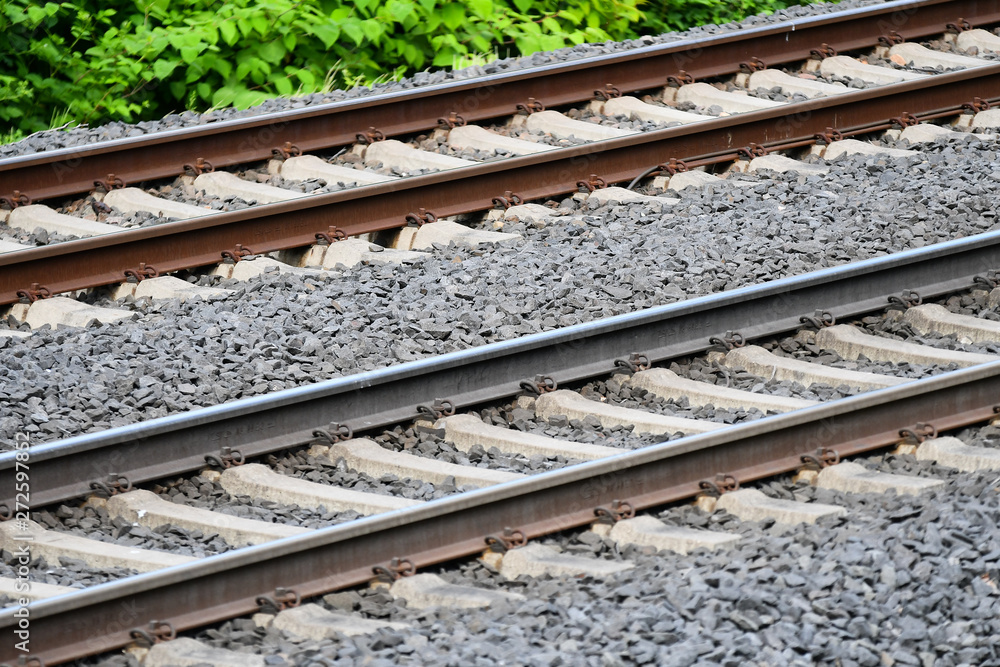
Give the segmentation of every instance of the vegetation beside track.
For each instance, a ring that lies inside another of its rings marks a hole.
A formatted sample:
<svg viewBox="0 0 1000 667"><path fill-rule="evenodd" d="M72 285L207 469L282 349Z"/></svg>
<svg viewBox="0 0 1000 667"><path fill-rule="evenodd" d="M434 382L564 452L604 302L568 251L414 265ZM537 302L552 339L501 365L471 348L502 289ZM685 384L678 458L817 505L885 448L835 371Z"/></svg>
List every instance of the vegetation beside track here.
<svg viewBox="0 0 1000 667"><path fill-rule="evenodd" d="M28 133L65 124L147 120L185 109L202 110L233 105L242 109L272 98L369 84L410 75L421 70L471 65L497 57L524 55L582 43L627 39L710 23L722 23L796 4L803 0L503 0L222 0L75 0L40 3L36 0L0 0L0 107L0 142L14 141Z"/></svg>

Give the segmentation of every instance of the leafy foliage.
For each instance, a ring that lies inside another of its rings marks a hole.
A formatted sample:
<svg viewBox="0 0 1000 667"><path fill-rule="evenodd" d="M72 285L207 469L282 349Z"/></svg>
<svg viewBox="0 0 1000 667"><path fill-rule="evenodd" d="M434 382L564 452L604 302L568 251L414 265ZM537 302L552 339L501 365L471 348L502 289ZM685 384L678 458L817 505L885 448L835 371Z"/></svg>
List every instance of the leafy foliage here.
<svg viewBox="0 0 1000 667"><path fill-rule="evenodd" d="M158 117L173 110L230 106L246 108L274 96L289 96L398 78L426 68L443 68L487 52L522 55L588 42L617 40L709 22L723 21L789 4L786 0L574 0L567 2L548 0L261 0L73 0L40 4L35 0L0 0L0 117L0 132L37 132L63 117L91 123L113 120L135 121Z"/></svg>

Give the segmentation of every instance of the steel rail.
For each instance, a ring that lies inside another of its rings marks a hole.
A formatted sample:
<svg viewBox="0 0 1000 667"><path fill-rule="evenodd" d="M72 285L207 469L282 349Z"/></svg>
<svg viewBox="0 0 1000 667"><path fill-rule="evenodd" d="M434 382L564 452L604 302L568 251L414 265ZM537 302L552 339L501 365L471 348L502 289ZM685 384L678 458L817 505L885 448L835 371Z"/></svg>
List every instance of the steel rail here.
<svg viewBox="0 0 1000 667"><path fill-rule="evenodd" d="M1000 1L952 0L926 0L919 2L904 1L780 23L702 39L692 39L535 68L392 93L374 95L282 113L276 113L0 160L0 194L11 197L16 190L38 200L90 191L95 181L113 173L133 183L184 174L184 166L202 158L218 167L266 159L287 142L306 152L353 143L358 134L373 126L389 137L424 132L437 126L438 119L455 112L471 123L514 114L518 105L534 98L551 107L591 100L594 90L610 84L623 93L665 86L668 77L687 74L698 79L726 75L738 71L739 64L757 58L774 65L808 59L812 51L826 44L842 52L874 46L880 37L894 31L907 40L944 32L948 23L957 23L961 17L980 25L1000 22Z"/></svg>
<svg viewBox="0 0 1000 667"><path fill-rule="evenodd" d="M46 444L29 448L32 506L40 506L91 493L91 484L124 474L133 484L204 468L207 456L229 447L251 457L313 441L312 431L335 421L361 432L415 418L419 406L445 397L461 408L500 400L521 392L520 381L544 372L563 385L614 371L616 360L640 351L654 362L701 352L709 347L709 338L736 329L748 340L798 330L802 318L822 309L841 319L886 308L890 297L910 288L927 300L974 286L976 277L1000 266L1000 235L998 231L765 283L584 324L295 388ZM0 503L13 510L17 468L15 452L0 453Z"/></svg>
<svg viewBox="0 0 1000 667"><path fill-rule="evenodd" d="M493 198L511 190L527 201L575 192L578 183L596 173L609 183L628 181L667 160L712 157L754 143L770 145L813 140L830 127L850 134L910 113L918 118L963 113L962 105L978 97L997 101L989 94L1000 90L1000 65L997 64L780 107L522 157L242 210L0 255L0 304L19 301L19 293L37 283L54 294L121 282L142 263L164 273L221 262L223 253L239 244L257 254L310 245L334 226L352 235L401 227L407 215L425 207L441 217L492 208Z"/></svg>
<svg viewBox="0 0 1000 667"><path fill-rule="evenodd" d="M392 512L151 573L29 605L31 648L48 664L68 661L128 644L130 628L146 628L151 620L168 621L177 632L258 611L257 596L274 594L276 588L291 589L303 599L373 579L372 568L397 555L423 567L484 551L486 536L514 526L530 538L593 523L596 508L624 499L640 510L691 497L700 492L700 483L718 473L730 474L743 483L802 468L804 456L826 447L844 457L900 442L900 430L924 421L942 432L992 418L1000 398L1000 361L735 426L723 431L694 436L432 502L420 507ZM0 611L0 627L11 638L19 623L16 608ZM12 640L0 644L0 659L13 660L19 655Z"/></svg>

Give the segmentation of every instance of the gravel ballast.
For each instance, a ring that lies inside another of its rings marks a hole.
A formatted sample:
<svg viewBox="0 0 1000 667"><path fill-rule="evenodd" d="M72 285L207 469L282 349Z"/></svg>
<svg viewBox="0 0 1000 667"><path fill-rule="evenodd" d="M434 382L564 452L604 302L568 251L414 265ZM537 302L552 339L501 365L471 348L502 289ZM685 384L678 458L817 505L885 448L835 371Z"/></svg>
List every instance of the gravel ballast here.
<svg viewBox="0 0 1000 667"><path fill-rule="evenodd" d="M686 556L639 547L620 547L587 531L575 531L538 540L572 554L635 563L637 567L607 579L523 577L509 582L483 562L473 559L431 570L449 582L520 593L528 599L484 609L411 609L383 591L367 588L336 592L315 601L331 610L408 624L410 628L320 641L292 638L275 629L258 628L248 619L237 619L193 635L208 645L267 656L272 665L436 664L457 665L749 665L947 665L1000 665L996 639L1000 631L1000 531L994 518L1000 506L997 473L963 473L887 452L852 459L873 470L944 479L947 486L923 495L851 494L817 489L786 476L754 486L771 497L842 505L848 516L820 520L817 524L785 527L768 522L743 522L724 512L708 514L687 503L653 513L668 524L730 532L742 537L733 549L720 552L696 551ZM980 425L955 434L970 445L996 447L1000 441L1000 428ZM130 664L122 656L101 659L103 665Z"/></svg>
<svg viewBox="0 0 1000 667"><path fill-rule="evenodd" d="M997 228L994 204L1000 185L994 175L1000 158L994 144L974 138L962 144L929 146L921 156L893 159L860 156L838 159L826 176L751 174L701 190L685 190L680 204L581 204L570 198L558 204L569 213L543 225L509 222L502 231L521 233L523 242L478 248L438 247L413 266L363 266L351 271L330 271L317 277L266 275L249 283L219 282L237 292L217 302L123 301L117 307L135 310L137 319L120 324L37 332L22 340L0 340L0 436L8 439L21 430L39 443L497 341L517 337L969 235ZM82 299L113 306L93 292Z"/></svg>

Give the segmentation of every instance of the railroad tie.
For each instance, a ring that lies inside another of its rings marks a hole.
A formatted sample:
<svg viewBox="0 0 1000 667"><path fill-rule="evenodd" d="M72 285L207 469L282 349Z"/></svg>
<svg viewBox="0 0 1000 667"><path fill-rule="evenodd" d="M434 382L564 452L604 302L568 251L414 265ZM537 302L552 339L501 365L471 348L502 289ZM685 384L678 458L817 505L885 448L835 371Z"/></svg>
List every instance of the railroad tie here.
<svg viewBox="0 0 1000 667"><path fill-rule="evenodd" d="M212 647L188 637L178 637L172 640L154 644L146 654L142 662L143 667L195 667L201 665L211 665L215 667L266 667L265 656Z"/></svg>
<svg viewBox="0 0 1000 667"><path fill-rule="evenodd" d="M635 567L631 561L613 561L567 554L548 546L536 543L532 543L508 550L498 560L497 568L506 579L515 579L520 576L537 577L545 576L558 577L576 577L587 576L597 579L602 579Z"/></svg>
<svg viewBox="0 0 1000 667"><path fill-rule="evenodd" d="M397 140L374 141L366 146L356 145L356 151L362 153L366 164L371 165L381 164L383 168L394 169L404 172L423 170L430 170L437 171L472 166L479 163L447 155L421 150Z"/></svg>
<svg viewBox="0 0 1000 667"><path fill-rule="evenodd" d="M312 532L310 529L244 518L220 512L174 503L146 490L135 490L114 496L107 501L107 509L110 515L154 530L166 525L176 526L188 531L197 530L205 534L217 534L230 546L245 546Z"/></svg>
<svg viewBox="0 0 1000 667"><path fill-rule="evenodd" d="M458 150L469 149L490 152L501 151L513 155L526 155L555 150L559 147L546 144L509 137L486 129L476 125L466 125L456 127L448 131L447 141L450 146Z"/></svg>
<svg viewBox="0 0 1000 667"><path fill-rule="evenodd" d="M4 240L0 240L0 254L19 251L22 250L27 250L38 246L30 246L11 241Z"/></svg>
<svg viewBox="0 0 1000 667"><path fill-rule="evenodd" d="M752 72L748 78L747 89L753 91L761 88L769 91L775 88L780 89L781 93L788 96L799 94L812 98L829 96L853 92L853 89L847 87L842 84L832 84L820 81L793 76L780 70L770 69L766 69Z"/></svg>
<svg viewBox="0 0 1000 667"><path fill-rule="evenodd" d="M282 610L270 620L270 626L291 635L318 641L330 639L336 639L338 635L355 636L374 633L382 629L393 629L400 630L409 628L409 624L368 619L354 614L332 612L317 604L305 604Z"/></svg>
<svg viewBox="0 0 1000 667"><path fill-rule="evenodd" d="M996 361L1000 361L1000 355L981 354L935 348L929 345L923 345L872 335L855 326L847 325L836 325L818 330L815 336L816 345L825 350L835 351L844 359L856 360L863 356L872 361L926 365L943 365L954 364L960 367L967 367Z"/></svg>
<svg viewBox="0 0 1000 667"><path fill-rule="evenodd" d="M669 106L649 104L631 96L611 97L606 101L596 100L591 103L591 109L597 113L607 116L623 116L631 120L638 120L657 123L666 123L688 124L711 120L713 117L679 110Z"/></svg>
<svg viewBox="0 0 1000 667"><path fill-rule="evenodd" d="M544 133L558 139L567 139L574 138L586 141L598 141L639 134L639 132L601 125L594 122L573 119L557 111L548 110L531 114L527 116L519 115L514 117L511 122L512 128L524 127L530 131Z"/></svg>
<svg viewBox="0 0 1000 667"><path fill-rule="evenodd" d="M660 368L651 368L634 374L629 381L630 385L636 388L643 389L659 397L671 400L687 399L691 405L712 405L718 408L737 409L745 410L755 408L763 412L786 412L816 405L816 401L748 392L683 378L668 369Z"/></svg>
<svg viewBox="0 0 1000 667"><path fill-rule="evenodd" d="M978 29L966 30L959 33L956 38L956 46L963 51L968 51L974 47L980 51L1000 52L1000 37L986 30L977 28Z"/></svg>
<svg viewBox="0 0 1000 667"><path fill-rule="evenodd" d="M759 346L750 345L732 350L726 354L725 366L742 369L763 378L797 382L807 387L813 384L821 384L835 387L845 385L863 390L878 389L897 385L912 381L907 378L847 370L775 355Z"/></svg>
<svg viewBox="0 0 1000 667"><path fill-rule="evenodd" d="M219 171L199 174L194 180L193 184L195 188L203 190L208 194L220 197L239 197L245 200L265 204L297 199L310 196L309 194L276 187L242 179L232 173Z"/></svg>
<svg viewBox="0 0 1000 667"><path fill-rule="evenodd" d="M934 461L939 465L956 469L965 472L974 472L986 470L1000 470L1000 449L971 446L954 437L946 436L926 440L918 446L915 455L918 460L929 461Z"/></svg>
<svg viewBox="0 0 1000 667"><path fill-rule="evenodd" d="M885 493L893 491L900 495L918 495L932 489L944 487L945 482L941 480L872 471L855 462L843 462L823 468L818 474L816 484L819 488L835 490L847 493Z"/></svg>
<svg viewBox="0 0 1000 667"><path fill-rule="evenodd" d="M992 61L966 56L962 56L945 52L933 50L912 42L906 42L894 45L889 49L889 57L894 60L899 59L909 66L920 68L935 68L954 69L978 67L989 65Z"/></svg>
<svg viewBox="0 0 1000 667"><path fill-rule="evenodd" d="M380 494L355 491L313 482L281 474L261 464L247 464L228 468L222 473L219 482L226 491L233 495L243 495L284 504L292 504L315 509L325 507L327 511L345 512L354 511L365 516L420 505L421 501Z"/></svg>
<svg viewBox="0 0 1000 667"><path fill-rule="evenodd" d="M33 204L35 205L20 206L9 212L0 212L0 216L7 213L6 224L10 227L22 230L31 233L40 227L48 232L72 236L87 237L98 236L125 231L123 227L98 222L59 213L45 205Z"/></svg>
<svg viewBox="0 0 1000 667"><path fill-rule="evenodd" d="M811 524L823 517L847 515L846 509L840 506L818 503L808 503L772 498L755 489L741 489L724 493L716 500L716 509L726 511L745 521L755 521L772 520L779 524L792 525L804 523Z"/></svg>
<svg viewBox="0 0 1000 667"><path fill-rule="evenodd" d="M391 585L390 592L395 598L405 598L409 608L423 609L436 606L454 608L482 608L501 601L513 602L527 599L523 595L476 587L451 584L434 574L424 573L400 578Z"/></svg>
<svg viewBox="0 0 1000 667"><path fill-rule="evenodd" d="M839 55L823 59L819 67L820 74L826 78L839 78L858 79L873 85L884 85L925 78L927 74L912 72L863 63L853 57Z"/></svg>
<svg viewBox="0 0 1000 667"><path fill-rule="evenodd" d="M214 287L198 286L173 276L161 276L145 279L137 283L131 282L123 282L112 290L111 299L118 300L130 295L137 299L145 297L156 300L161 299L178 299L183 302L197 297L207 301L226 297L234 293L233 290Z"/></svg>
<svg viewBox="0 0 1000 667"><path fill-rule="evenodd" d="M450 463L407 453L389 450L368 439L358 438L328 446L315 444L309 451L310 456L325 459L335 465L341 458L349 468L375 478L390 474L440 485L452 476L456 485L484 487L525 478L526 475Z"/></svg>
<svg viewBox="0 0 1000 667"><path fill-rule="evenodd" d="M70 558L85 562L88 566L101 569L122 568L146 572L197 561L197 558L109 543L82 537L69 533L46 529L33 521L18 521L0 522L0 547L14 553L20 546L30 542L32 558L42 557L51 565L58 564L60 558Z"/></svg>
<svg viewBox="0 0 1000 667"><path fill-rule="evenodd" d="M977 343L991 343L1000 344L1000 322L974 317L952 313L945 307L938 304L923 304L906 310L903 319L919 332L925 334L936 333L942 335L954 335L960 338L965 338Z"/></svg>
<svg viewBox="0 0 1000 667"><path fill-rule="evenodd" d="M54 297L45 299L39 299L30 304L15 304L11 312L15 318L27 323L33 330L48 325L54 329L61 325L72 327L84 327L94 320L103 323L113 323L138 317L134 311L97 307L66 297Z"/></svg>
<svg viewBox="0 0 1000 667"><path fill-rule="evenodd" d="M751 96L744 91L740 92L723 91L707 83L698 82L675 88L667 86L663 92L663 98L665 102L690 103L699 108L707 109L711 107L718 107L724 112L730 114L737 114L783 106L786 102L779 102Z"/></svg>
<svg viewBox="0 0 1000 667"><path fill-rule="evenodd" d="M235 263L222 262L212 271L212 275L218 275L224 278L239 281L248 281L270 273L275 275L288 274L307 276L315 276L320 274L322 270L301 267L264 256L258 256L253 258L241 260Z"/></svg>
<svg viewBox="0 0 1000 667"><path fill-rule="evenodd" d="M598 534L605 535L620 546L634 545L642 547L653 547L658 550L686 554L698 549L718 550L731 548L741 539L739 534L728 533L668 525L652 516L644 515L630 519L626 519L616 522L613 526L605 524L595 524L593 528Z"/></svg>
<svg viewBox="0 0 1000 667"><path fill-rule="evenodd" d="M815 144L811 152L827 160L833 160L845 155L866 155L896 158L917 156L921 153L915 150L891 148L853 139L837 140L827 145Z"/></svg>
<svg viewBox="0 0 1000 667"><path fill-rule="evenodd" d="M346 185L354 184L363 185L399 180L395 177L381 174L374 171L359 169L332 164L314 155L302 155L289 158L283 161L276 161L275 170L282 178L295 181L303 181L313 179L323 180L330 184L340 183Z"/></svg>
<svg viewBox="0 0 1000 667"><path fill-rule="evenodd" d="M619 187L608 187L595 190L588 195L587 201L593 201L603 205L611 202L622 203L647 203L661 206L668 205L673 205L679 203L681 199L649 195L646 195Z"/></svg>
<svg viewBox="0 0 1000 667"><path fill-rule="evenodd" d="M139 188L128 187L110 190L103 197L103 203L113 207L126 214L133 214L141 212L150 213L162 218L169 218L181 220L219 213L220 211L184 203L163 199L152 195Z"/></svg>
<svg viewBox="0 0 1000 667"><path fill-rule="evenodd" d="M523 237L517 234L473 229L450 220L440 220L417 227L411 226L401 228L391 247L402 250L431 250L435 244L447 245L453 242L457 245L475 248L484 244L515 242Z"/></svg>
<svg viewBox="0 0 1000 667"><path fill-rule="evenodd" d="M434 424L434 428L444 430L444 439L461 451L469 452L473 446L479 445L488 450L495 447L502 452L515 455L552 457L560 456L573 460L593 460L621 454L626 450L610 447L565 441L486 424L479 418L473 415L461 414L443 418Z"/></svg>
<svg viewBox="0 0 1000 667"><path fill-rule="evenodd" d="M589 416L596 417L604 427L625 426L633 426L633 432L639 434L672 434L678 432L689 434L703 433L724 428L725 424L701 420L662 415L613 405L585 398L578 393L566 390L558 390L538 396L535 400L535 411L538 418L543 419L558 416L581 420Z"/></svg>
<svg viewBox="0 0 1000 667"><path fill-rule="evenodd" d="M424 252L386 248L362 239L354 237L327 244L317 244L310 246L305 253L290 251L279 254L279 258L295 263L298 267L315 267L323 269L334 269L338 267L350 269L362 264L408 264L423 260L428 256Z"/></svg>
<svg viewBox="0 0 1000 667"><path fill-rule="evenodd" d="M7 577L0 577L0 594L15 602L23 598L32 601L39 600L75 592L82 590L79 588L50 584L35 581L31 581L29 586L25 587L23 580Z"/></svg>

